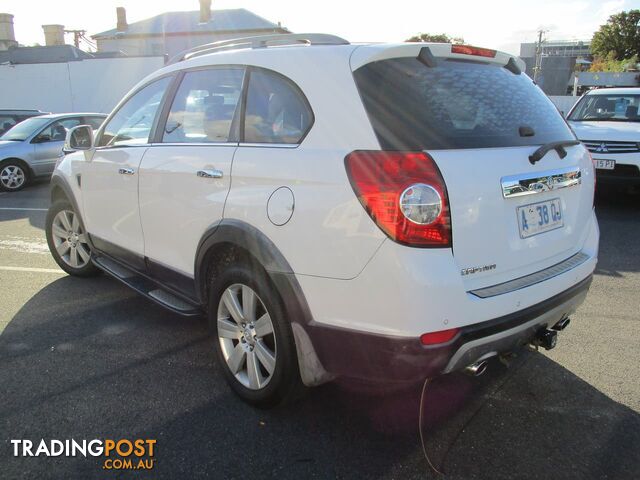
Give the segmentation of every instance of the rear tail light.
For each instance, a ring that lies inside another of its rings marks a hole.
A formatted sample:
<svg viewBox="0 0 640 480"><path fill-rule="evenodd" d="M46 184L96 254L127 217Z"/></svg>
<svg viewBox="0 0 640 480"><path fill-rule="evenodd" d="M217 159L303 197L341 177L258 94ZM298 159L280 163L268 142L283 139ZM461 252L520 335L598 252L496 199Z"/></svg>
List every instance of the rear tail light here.
<svg viewBox="0 0 640 480"><path fill-rule="evenodd" d="M345 158L345 165L352 187L362 205L374 221L392 240L405 245L421 247L451 247L451 225L447 193L444 181L433 159L424 152L354 151Z"/></svg>
<svg viewBox="0 0 640 480"><path fill-rule="evenodd" d="M423 345L434 345L439 344L446 343L456 337L460 330L459 328L455 328L451 329L428 333L421 335L420 340Z"/></svg>
<svg viewBox="0 0 640 480"><path fill-rule="evenodd" d="M483 48L466 45L451 45L451 53L478 56L490 58L494 58L496 55L496 51L494 50Z"/></svg>

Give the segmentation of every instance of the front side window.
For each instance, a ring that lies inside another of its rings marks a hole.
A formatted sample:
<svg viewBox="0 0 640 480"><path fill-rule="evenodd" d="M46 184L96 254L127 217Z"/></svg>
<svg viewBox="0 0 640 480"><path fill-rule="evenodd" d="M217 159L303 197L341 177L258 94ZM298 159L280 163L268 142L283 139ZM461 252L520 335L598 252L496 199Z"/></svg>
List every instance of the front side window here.
<svg viewBox="0 0 640 480"><path fill-rule="evenodd" d="M161 103L164 94L171 81L171 77L165 77L146 86L133 95L116 113L106 125L98 142L98 146L117 146L140 145L148 143L149 137L155 117Z"/></svg>
<svg viewBox="0 0 640 480"><path fill-rule="evenodd" d="M605 121L636 122L640 121L639 109L640 105L640 95L614 95L597 94L593 95L588 95L582 98L576 107L571 113L568 119L572 121Z"/></svg>
<svg viewBox="0 0 640 480"><path fill-rule="evenodd" d="M233 121L241 94L244 69L214 69L195 71L186 73L176 94L164 129L162 141L166 143L192 143L227 142L238 137L232 133Z"/></svg>
<svg viewBox="0 0 640 480"><path fill-rule="evenodd" d="M98 130L104 121L106 119L103 117L85 117L83 123L84 124L91 126L94 131Z"/></svg>
<svg viewBox="0 0 640 480"><path fill-rule="evenodd" d="M67 131L76 126L81 124L81 119L77 117L67 118L56 121L48 126L34 138L34 143L62 142L65 140Z"/></svg>
<svg viewBox="0 0 640 480"><path fill-rule="evenodd" d="M248 86L244 127L244 142L251 143L267 143L298 144L306 134L313 122L313 116L309 106L299 89L285 78L272 72L256 70L251 72Z"/></svg>

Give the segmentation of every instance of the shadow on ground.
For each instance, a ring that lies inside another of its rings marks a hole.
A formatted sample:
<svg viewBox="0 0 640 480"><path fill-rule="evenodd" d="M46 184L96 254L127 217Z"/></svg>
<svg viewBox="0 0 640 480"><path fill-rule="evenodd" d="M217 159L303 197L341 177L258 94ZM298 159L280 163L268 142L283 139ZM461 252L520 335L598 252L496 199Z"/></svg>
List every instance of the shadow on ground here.
<svg viewBox="0 0 640 480"><path fill-rule="evenodd" d="M370 396L351 391L348 384L329 385L312 390L306 398L289 408L262 412L242 404L227 388L217 369L203 320L177 318L105 277L87 280L63 277L39 292L18 312L0 337L0 384L2 388L0 415L2 477L79 478L105 477L100 458L13 458L10 439L31 439L156 438L158 459L153 478L195 477L236 478L436 478L424 459L417 427L420 389L385 395ZM633 478L639 469L640 415L612 400L541 354L523 352L508 369L495 361L487 375L476 379L463 376L444 377L427 386L424 404L426 446L434 464L452 478Z"/></svg>

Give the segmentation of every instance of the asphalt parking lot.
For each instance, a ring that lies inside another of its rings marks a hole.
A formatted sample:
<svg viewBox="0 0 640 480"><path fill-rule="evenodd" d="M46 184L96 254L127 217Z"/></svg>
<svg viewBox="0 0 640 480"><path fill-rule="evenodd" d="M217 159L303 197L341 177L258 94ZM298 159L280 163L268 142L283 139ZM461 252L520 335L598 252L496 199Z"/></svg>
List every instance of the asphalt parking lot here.
<svg viewBox="0 0 640 480"><path fill-rule="evenodd" d="M227 388L216 366L204 322L172 315L105 276L87 280L71 278L59 270L47 251L43 228L48 199L48 184L42 183L15 194L0 194L0 478L86 478L116 476L118 472L105 472L100 458L13 457L10 439L156 438L156 464L151 477L280 478L438 478L425 461L418 431L419 390L372 396L351 390L348 384L331 384L313 390L302 401L288 408L261 412L242 403ZM640 196L607 195L596 201L602 236L599 264L589 296L559 340L558 348L547 353L523 352L507 367L495 361L484 377L449 376L427 385L423 406L425 447L434 465L452 479L523 478L637 479L640 463ZM145 473L120 472L128 477Z"/></svg>

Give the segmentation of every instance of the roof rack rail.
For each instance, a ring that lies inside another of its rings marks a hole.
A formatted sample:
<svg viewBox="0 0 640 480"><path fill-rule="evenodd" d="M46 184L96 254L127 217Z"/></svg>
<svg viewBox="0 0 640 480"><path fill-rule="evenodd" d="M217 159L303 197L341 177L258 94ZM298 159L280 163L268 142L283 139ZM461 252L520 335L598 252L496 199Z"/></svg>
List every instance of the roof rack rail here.
<svg viewBox="0 0 640 480"><path fill-rule="evenodd" d="M247 48L264 48L270 46L279 46L303 44L304 45L349 45L348 41L340 37L334 35L318 33L308 33L296 34L291 33L287 34L278 34L254 36L238 38L220 41L202 45L182 52L173 58L168 64L172 64L199 56L220 51Z"/></svg>

